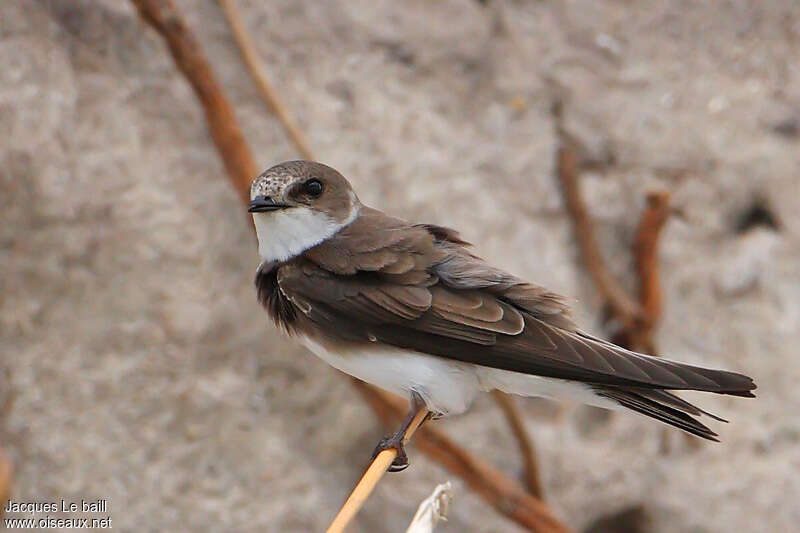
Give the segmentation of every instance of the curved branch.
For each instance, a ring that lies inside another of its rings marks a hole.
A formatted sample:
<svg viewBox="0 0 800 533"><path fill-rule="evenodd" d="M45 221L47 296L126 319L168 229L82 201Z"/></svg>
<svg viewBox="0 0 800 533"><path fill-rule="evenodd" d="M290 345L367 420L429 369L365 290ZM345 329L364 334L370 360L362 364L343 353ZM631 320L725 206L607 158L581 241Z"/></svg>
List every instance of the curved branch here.
<svg viewBox="0 0 800 533"><path fill-rule="evenodd" d="M182 19L171 0L132 0L142 18L152 26L164 39L168 45L177 66L183 73L201 102L212 138L223 161L229 177L233 180L236 190L244 201L249 201L249 184L257 172L257 166L236 119L233 108L221 89L220 85L199 44Z"/></svg>
<svg viewBox="0 0 800 533"><path fill-rule="evenodd" d="M11 461L4 451L0 448L0 516L2 516L3 511L10 496L10 489L13 477L13 465Z"/></svg>
<svg viewBox="0 0 800 533"><path fill-rule="evenodd" d="M630 297L608 268L596 240L592 224L579 184L579 174L576 153L573 145L565 135L561 135L560 143L557 153L557 175L561 185L565 206L571 218L583 263L600 293L604 296L614 314L623 324L626 329L630 330L636 327L636 322L642 318L642 310L638 303Z"/></svg>
<svg viewBox="0 0 800 533"><path fill-rule="evenodd" d="M514 397L498 390L491 391L496 402L503 412L507 422L518 444L522 458L525 472L525 480L528 491L539 499L543 500L543 492L538 465L535 448L524 425L522 417Z"/></svg>
<svg viewBox="0 0 800 533"><path fill-rule="evenodd" d="M659 275L658 260L658 245L661 231L670 214L669 193L661 191L647 194L647 204L638 225L633 245L633 250L639 284L639 301L643 312L644 318L633 339L636 347L649 353L655 353L652 336L661 316L663 299Z"/></svg>
<svg viewBox="0 0 800 533"><path fill-rule="evenodd" d="M265 67L258 54L254 43L247 30L244 22L234 0L218 0L231 28L237 44L242 54L247 67L258 87L264 100L283 126L289 137L303 157L310 160L314 160L313 153L305 136L295 122L286 106L282 102L277 92L270 81Z"/></svg>
<svg viewBox="0 0 800 533"><path fill-rule="evenodd" d="M581 258L597 289L605 299L614 316L622 323L622 330L614 340L626 348L649 353L655 353L652 335L661 313L662 295L658 272L657 251L660 232L669 214L669 194L665 192L648 193L646 207L638 224L633 245L633 253L635 257L639 287L638 300L631 297L607 267L594 235L593 226L581 192L575 142L564 129L562 102L556 101L553 107L556 135L559 143L556 160L556 174L560 183L565 206L573 223L575 236L581 253Z"/></svg>

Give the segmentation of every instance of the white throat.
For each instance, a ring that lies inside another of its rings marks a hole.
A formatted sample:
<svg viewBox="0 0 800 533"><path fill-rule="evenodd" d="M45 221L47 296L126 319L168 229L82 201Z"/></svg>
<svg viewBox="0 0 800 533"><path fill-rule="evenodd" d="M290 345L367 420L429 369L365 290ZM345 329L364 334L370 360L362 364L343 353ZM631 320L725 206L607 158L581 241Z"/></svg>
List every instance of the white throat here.
<svg viewBox="0 0 800 533"><path fill-rule="evenodd" d="M259 244L259 254L264 261L285 261L302 253L332 236L346 226L355 219L358 210L354 208L351 214L345 222L341 223L337 222L324 213L305 207L294 207L286 209L263 213L253 213L253 217Z"/></svg>

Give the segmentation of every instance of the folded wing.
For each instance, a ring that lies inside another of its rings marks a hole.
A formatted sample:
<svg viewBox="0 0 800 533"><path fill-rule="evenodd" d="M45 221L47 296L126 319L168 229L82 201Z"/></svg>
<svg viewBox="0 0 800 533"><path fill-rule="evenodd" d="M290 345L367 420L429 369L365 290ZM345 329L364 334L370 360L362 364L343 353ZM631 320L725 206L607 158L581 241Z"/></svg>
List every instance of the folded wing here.
<svg viewBox="0 0 800 533"><path fill-rule="evenodd" d="M341 233L278 270L277 281L281 293L301 313L327 335L355 342L381 342L403 348L494 368L542 376L579 381L601 386L665 389L691 389L750 397L755 386L750 377L735 373L701 368L632 352L577 330L570 318L567 305L560 296L523 281L485 263L466 249L466 245L453 230L429 225L411 225L366 208L366 212ZM651 407L650 397L618 393L614 399L644 409Z"/></svg>

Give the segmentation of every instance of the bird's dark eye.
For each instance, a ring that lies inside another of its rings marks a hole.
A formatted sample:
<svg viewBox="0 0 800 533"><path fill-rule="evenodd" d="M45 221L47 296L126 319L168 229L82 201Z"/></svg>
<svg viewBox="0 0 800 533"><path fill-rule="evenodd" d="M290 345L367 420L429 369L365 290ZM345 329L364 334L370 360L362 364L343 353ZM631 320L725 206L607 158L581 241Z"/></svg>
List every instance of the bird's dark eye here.
<svg viewBox="0 0 800 533"><path fill-rule="evenodd" d="M316 179L310 179L303 184L303 192L309 196L313 198L319 197L323 191L323 186L321 182Z"/></svg>

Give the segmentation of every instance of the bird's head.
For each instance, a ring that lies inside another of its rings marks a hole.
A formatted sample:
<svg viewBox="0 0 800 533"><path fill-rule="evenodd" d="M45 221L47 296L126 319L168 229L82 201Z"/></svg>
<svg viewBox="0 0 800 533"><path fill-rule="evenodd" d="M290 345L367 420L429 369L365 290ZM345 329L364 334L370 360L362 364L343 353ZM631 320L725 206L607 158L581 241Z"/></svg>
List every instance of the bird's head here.
<svg viewBox="0 0 800 533"><path fill-rule="evenodd" d="M255 178L251 186L249 210L253 217L259 242L259 253L264 261L285 261L318 244L336 233L355 219L361 205L349 182L336 170L320 163L309 161L290 161L272 167Z"/></svg>

